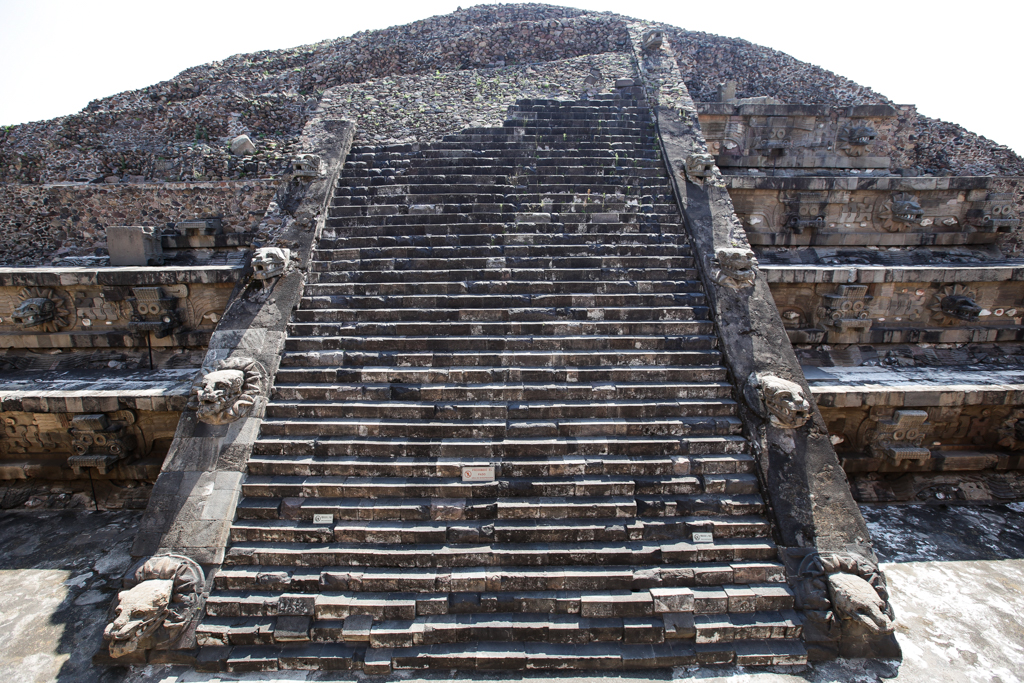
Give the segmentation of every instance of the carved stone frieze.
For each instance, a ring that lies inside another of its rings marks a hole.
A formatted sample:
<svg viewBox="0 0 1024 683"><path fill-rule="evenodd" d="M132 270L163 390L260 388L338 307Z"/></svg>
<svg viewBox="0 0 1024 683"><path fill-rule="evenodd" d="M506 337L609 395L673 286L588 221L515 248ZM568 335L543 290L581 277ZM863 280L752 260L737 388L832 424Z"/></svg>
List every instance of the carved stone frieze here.
<svg viewBox="0 0 1024 683"><path fill-rule="evenodd" d="M920 225L924 219L924 212L916 196L909 193L901 192L894 194L883 202L878 213L880 225L889 232L898 232Z"/></svg>
<svg viewBox="0 0 1024 683"><path fill-rule="evenodd" d="M12 315L12 319L15 324L27 329L33 328L39 331L52 333L69 327L75 323L75 312L67 295L61 291L47 287L25 287L19 293L20 302Z"/></svg>
<svg viewBox="0 0 1024 683"><path fill-rule="evenodd" d="M189 626L201 616L205 583L205 576L201 567L190 558L179 555L158 555L147 560L134 572L134 586L119 593L110 610L110 621L105 628L103 636L112 658L119 658L139 650L160 649L174 649L187 634Z"/></svg>
<svg viewBox="0 0 1024 683"><path fill-rule="evenodd" d="M1024 409L1017 409L1012 412L1002 423L998 429L997 434L999 438L998 445L1002 446L1011 450L1018 451L1024 450Z"/></svg>
<svg viewBox="0 0 1024 683"><path fill-rule="evenodd" d="M266 371L258 361L250 358L236 357L221 361L215 369L200 375L193 387L193 393L189 407L197 411L200 420L209 424L219 425L231 423L248 415L257 401L266 391Z"/></svg>
<svg viewBox="0 0 1024 683"><path fill-rule="evenodd" d="M801 427L811 418L811 406L799 384L776 376L755 373L750 375L744 388L744 396L747 402L758 414L769 419L772 424L778 427L793 429Z"/></svg>
<svg viewBox="0 0 1024 683"><path fill-rule="evenodd" d="M868 146L876 141L878 134L876 130L873 126L864 124L851 124L843 127L840 131L838 136L839 148L849 156L858 157L864 155L868 150Z"/></svg>
<svg viewBox="0 0 1024 683"><path fill-rule="evenodd" d="M906 461L924 460L931 457L930 449L921 446L931 427L928 423L928 412L919 410L896 410L893 418L878 420L873 434L870 438L870 449L875 456L886 459L896 464L900 464Z"/></svg>
<svg viewBox="0 0 1024 683"><path fill-rule="evenodd" d="M753 285L756 275L755 269L757 265L757 261L752 251L744 248L727 248L718 250L712 262L714 269L714 278L716 283L733 289L737 289Z"/></svg>
<svg viewBox="0 0 1024 683"><path fill-rule="evenodd" d="M129 323L129 328L136 331L154 332L157 338L164 338L180 325L180 321L177 308L179 297L171 296L161 287L132 287L133 296L129 300L133 308L132 319ZM187 288L184 288L184 296L187 297Z"/></svg>
<svg viewBox="0 0 1024 683"><path fill-rule="evenodd" d="M969 225L980 232L1006 232L1020 227L1021 221L1016 216L1016 210L1013 203L1013 195L1009 193L988 193L985 200L973 202L971 208L967 213L966 218Z"/></svg>
<svg viewBox="0 0 1024 683"><path fill-rule="evenodd" d="M76 474L80 474L83 469L93 467L101 474L106 474L118 461L131 455L137 445L137 439L130 429L136 419L134 412L126 409L109 414L100 413L75 415L71 420L72 447L76 455L69 457L69 464Z"/></svg>
<svg viewBox="0 0 1024 683"><path fill-rule="evenodd" d="M934 296L934 302L930 307L938 321L948 323L955 323L959 321L968 322L974 322L979 319L982 309L976 302L977 294L975 290L971 289L966 285L957 284L941 288Z"/></svg>
<svg viewBox="0 0 1024 683"><path fill-rule="evenodd" d="M63 414L19 412L5 412L2 416L4 435L0 443L0 453L11 454L34 454L61 451L67 452L70 448L70 439L68 435L70 424L69 418Z"/></svg>
<svg viewBox="0 0 1024 683"><path fill-rule="evenodd" d="M871 299L867 294L867 285L839 285L833 294L826 294L821 297L821 306L816 312L816 321L818 325L837 333L844 333L850 331L865 331L871 328L872 323L868 313L867 306Z"/></svg>

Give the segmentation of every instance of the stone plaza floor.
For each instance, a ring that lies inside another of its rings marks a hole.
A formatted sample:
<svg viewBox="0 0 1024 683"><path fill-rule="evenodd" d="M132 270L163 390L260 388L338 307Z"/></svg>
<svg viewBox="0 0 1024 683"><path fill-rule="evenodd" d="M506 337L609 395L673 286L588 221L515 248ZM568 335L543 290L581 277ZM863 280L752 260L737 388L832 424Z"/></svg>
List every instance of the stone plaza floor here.
<svg viewBox="0 0 1024 683"><path fill-rule="evenodd" d="M736 668L609 673L601 676L574 676L570 673L518 672L470 675L453 672L397 672L384 678L355 674L345 677L302 671L252 675L202 674L178 667L94 668L90 659L100 645L108 607L122 574L130 564L129 550L141 513L72 510L0 512L0 681L35 683L213 683L217 681L262 681L379 680L411 682L421 680L495 681L499 680L632 682L689 678L704 683L807 683L848 682L938 683L942 682L1007 683L1024 680L1024 504L988 506L909 506L867 507L863 509L889 581L897 617L897 636L903 650L903 661L880 662L842 660L797 671L770 671Z"/></svg>

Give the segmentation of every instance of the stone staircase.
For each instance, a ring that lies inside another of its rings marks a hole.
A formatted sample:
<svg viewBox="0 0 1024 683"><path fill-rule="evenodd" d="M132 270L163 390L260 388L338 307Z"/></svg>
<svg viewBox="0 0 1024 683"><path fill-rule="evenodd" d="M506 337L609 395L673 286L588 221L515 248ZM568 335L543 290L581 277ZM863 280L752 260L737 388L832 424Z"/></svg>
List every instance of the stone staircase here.
<svg viewBox="0 0 1024 683"><path fill-rule="evenodd" d="M804 663L800 621L776 551L730 383L645 102L633 88L584 101L523 100L502 128L472 128L432 144L353 148L312 263L301 305L294 316L270 404L251 459L226 558L198 629L199 669L239 671L284 668L360 669L370 674L405 668L540 668L617 669L727 663L752 665Z"/></svg>

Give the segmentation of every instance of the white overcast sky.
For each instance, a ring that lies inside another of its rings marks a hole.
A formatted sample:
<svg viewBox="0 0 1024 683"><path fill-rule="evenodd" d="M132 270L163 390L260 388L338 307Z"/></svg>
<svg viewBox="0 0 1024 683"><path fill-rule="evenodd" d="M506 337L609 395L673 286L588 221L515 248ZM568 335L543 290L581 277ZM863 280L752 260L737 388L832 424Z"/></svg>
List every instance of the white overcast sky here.
<svg viewBox="0 0 1024 683"><path fill-rule="evenodd" d="M782 51L855 80L900 103L915 103L922 114L955 122L1024 154L1024 128L1021 124L1021 32L1024 27L1024 2L1017 0L963 2L890 0L796 2L785 0L628 1L568 0L559 4L618 13L700 31L741 38ZM274 0L179 0L168 2L105 0L0 0L0 124L13 124L75 113L91 100L169 79L184 69L240 53L291 47L413 21L474 4L468 0L368 1Z"/></svg>

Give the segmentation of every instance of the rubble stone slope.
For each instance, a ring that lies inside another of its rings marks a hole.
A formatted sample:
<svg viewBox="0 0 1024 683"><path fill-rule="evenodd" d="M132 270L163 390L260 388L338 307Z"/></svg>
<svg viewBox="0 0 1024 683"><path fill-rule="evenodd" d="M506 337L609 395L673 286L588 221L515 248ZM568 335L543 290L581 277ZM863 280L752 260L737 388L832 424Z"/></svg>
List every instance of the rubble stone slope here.
<svg viewBox="0 0 1024 683"><path fill-rule="evenodd" d="M387 76L475 70L484 75L498 67L541 63L587 55L628 52L627 16L536 4L485 5L400 26L290 49L244 54L186 70L169 81L91 102L80 114L0 129L0 181L26 183L74 181L182 180L222 180L282 174L299 132L315 109L325 89L340 84L362 83ZM718 83L737 80L739 96L771 96L787 102L842 105L890 103L885 97L831 72L746 41L674 28L669 34L679 47L680 65L696 101L714 100ZM916 145L906 163L937 172L960 174L1024 173L1024 161L1005 148L962 130L951 134L948 124L921 117L916 120ZM258 153L251 158L233 158L225 143L244 132L257 141ZM370 105L378 98L374 85L359 96Z"/></svg>

